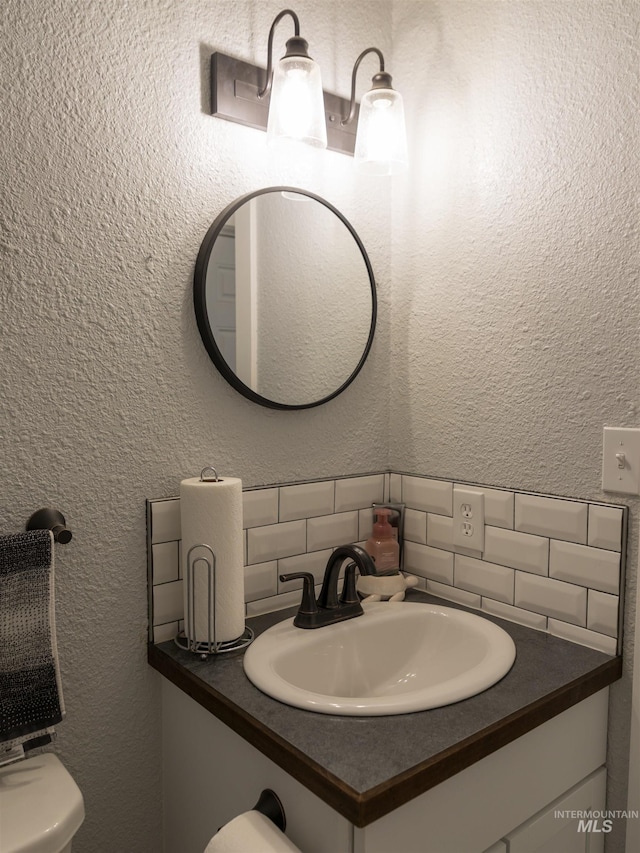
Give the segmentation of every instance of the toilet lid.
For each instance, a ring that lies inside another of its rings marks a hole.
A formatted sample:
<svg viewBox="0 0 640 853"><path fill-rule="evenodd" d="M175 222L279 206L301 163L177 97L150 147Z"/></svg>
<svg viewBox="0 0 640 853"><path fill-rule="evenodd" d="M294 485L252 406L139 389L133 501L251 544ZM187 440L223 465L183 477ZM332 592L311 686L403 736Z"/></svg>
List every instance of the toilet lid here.
<svg viewBox="0 0 640 853"><path fill-rule="evenodd" d="M0 848L3 853L58 853L72 838L84 820L84 805L81 793L72 777L54 754L47 753L0 768Z"/></svg>

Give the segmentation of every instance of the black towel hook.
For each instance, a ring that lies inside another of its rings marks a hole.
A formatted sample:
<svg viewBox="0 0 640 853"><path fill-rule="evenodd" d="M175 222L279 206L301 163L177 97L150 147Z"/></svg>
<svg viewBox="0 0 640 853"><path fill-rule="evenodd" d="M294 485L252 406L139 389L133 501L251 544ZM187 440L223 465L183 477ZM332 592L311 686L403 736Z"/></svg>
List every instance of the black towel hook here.
<svg viewBox="0 0 640 853"><path fill-rule="evenodd" d="M57 510L49 508L43 508L33 513L27 522L26 527L27 530L47 529L53 531L55 543L66 544L72 539L72 532L67 528L65 519L61 512Z"/></svg>

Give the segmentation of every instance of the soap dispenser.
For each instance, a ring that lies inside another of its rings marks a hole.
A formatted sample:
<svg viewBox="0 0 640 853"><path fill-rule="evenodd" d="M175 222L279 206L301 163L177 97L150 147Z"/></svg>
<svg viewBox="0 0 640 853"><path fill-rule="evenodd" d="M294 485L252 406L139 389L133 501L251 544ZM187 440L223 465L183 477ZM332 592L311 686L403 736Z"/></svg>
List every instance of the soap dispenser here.
<svg viewBox="0 0 640 853"><path fill-rule="evenodd" d="M374 508L375 520L371 535L365 544L365 550L374 560L378 574L393 572L399 572L399 544L394 534L393 528L389 521L391 510L382 507Z"/></svg>

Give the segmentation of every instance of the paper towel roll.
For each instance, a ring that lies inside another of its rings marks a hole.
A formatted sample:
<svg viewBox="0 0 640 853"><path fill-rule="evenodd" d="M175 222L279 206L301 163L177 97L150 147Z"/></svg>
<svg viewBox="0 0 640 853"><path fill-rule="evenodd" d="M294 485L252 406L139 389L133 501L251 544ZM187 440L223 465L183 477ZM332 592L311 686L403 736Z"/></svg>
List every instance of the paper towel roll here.
<svg viewBox="0 0 640 853"><path fill-rule="evenodd" d="M240 815L222 827L210 841L203 853L301 853L300 849L291 842L275 825L269 818L257 811L251 810Z"/></svg>
<svg viewBox="0 0 640 853"><path fill-rule="evenodd" d="M196 477L182 480L180 488L182 543L182 562L184 578L185 634L190 641L207 642L209 637L208 625L210 621L210 637L218 642L233 641L243 634L245 626L242 508L242 484L240 479L224 477L217 480L205 480ZM205 549L195 549L191 555L191 562L194 567L195 636L191 636L191 631L186 619L188 611L186 574L188 553L193 545L209 545L215 554L215 612L209 620L209 602L206 566L198 557L211 557Z"/></svg>

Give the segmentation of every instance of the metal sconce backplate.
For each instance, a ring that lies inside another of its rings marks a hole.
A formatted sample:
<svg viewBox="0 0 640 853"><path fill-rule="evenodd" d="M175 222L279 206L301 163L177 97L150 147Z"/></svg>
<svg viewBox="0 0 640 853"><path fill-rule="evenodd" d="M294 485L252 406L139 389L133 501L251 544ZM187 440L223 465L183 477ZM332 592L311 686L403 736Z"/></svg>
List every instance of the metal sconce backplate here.
<svg viewBox="0 0 640 853"><path fill-rule="evenodd" d="M211 56L211 107L212 115L231 121L266 131L270 99L269 95L259 100L258 94L265 84L266 71L259 67L218 52ZM354 150L357 125L357 114L347 127L341 125L342 117L349 113L349 100L323 90L325 110L327 121L327 149L353 155Z"/></svg>

